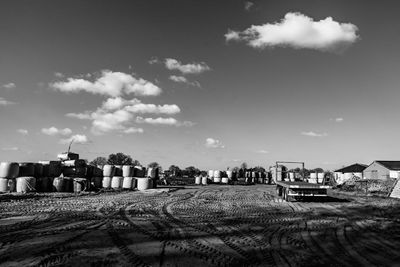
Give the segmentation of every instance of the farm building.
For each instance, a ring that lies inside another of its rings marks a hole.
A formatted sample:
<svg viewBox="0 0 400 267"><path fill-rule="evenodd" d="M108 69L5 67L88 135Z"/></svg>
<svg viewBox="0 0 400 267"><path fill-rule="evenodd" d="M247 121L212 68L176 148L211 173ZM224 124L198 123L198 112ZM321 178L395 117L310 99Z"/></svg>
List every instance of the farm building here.
<svg viewBox="0 0 400 267"><path fill-rule="evenodd" d="M346 181L355 176L361 178L363 177L363 172L368 166L363 164L355 163L355 164L344 167L340 169L334 171L334 176L337 183L338 184L342 184Z"/></svg>
<svg viewBox="0 0 400 267"><path fill-rule="evenodd" d="M400 161L387 161L377 160L379 161L375 161L368 166L364 171L364 175L363 177L367 179L379 179L396 178L400 178Z"/></svg>

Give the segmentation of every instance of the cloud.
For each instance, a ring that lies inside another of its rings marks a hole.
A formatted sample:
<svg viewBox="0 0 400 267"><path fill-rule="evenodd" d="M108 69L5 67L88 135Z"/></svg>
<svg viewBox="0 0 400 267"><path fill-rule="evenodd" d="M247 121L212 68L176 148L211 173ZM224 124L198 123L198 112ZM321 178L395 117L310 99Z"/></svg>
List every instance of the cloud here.
<svg viewBox="0 0 400 267"><path fill-rule="evenodd" d="M15 83L9 82L11 83L3 84L2 87L7 89L11 89L16 87Z"/></svg>
<svg viewBox="0 0 400 267"><path fill-rule="evenodd" d="M169 78L169 79L178 83L184 83L192 86L201 87L200 83L196 81L192 82L188 81L186 77L182 76L171 75Z"/></svg>
<svg viewBox="0 0 400 267"><path fill-rule="evenodd" d="M342 122L345 120L343 118L339 117L340 118L335 118L335 122Z"/></svg>
<svg viewBox="0 0 400 267"><path fill-rule="evenodd" d="M348 23L340 23L333 20L331 16L319 21L315 21L311 18L300 13L293 13L291 12L286 14L284 18L280 22L268 23L261 25L253 25L241 32L229 30L225 35L226 41L244 41L250 46L256 48L263 49L267 47L291 47L297 49L313 49L323 51L340 52L358 40L357 32L358 28L354 24Z"/></svg>
<svg viewBox="0 0 400 267"><path fill-rule="evenodd" d="M268 154L270 152L266 150L257 150L256 153L264 154Z"/></svg>
<svg viewBox="0 0 400 267"><path fill-rule="evenodd" d="M60 144L69 144L73 139L73 144L85 144L89 143L89 140L86 135L78 134L76 134L66 139L62 139L60 140Z"/></svg>
<svg viewBox="0 0 400 267"><path fill-rule="evenodd" d="M17 151L21 150L17 147L5 147L1 149L4 151Z"/></svg>
<svg viewBox="0 0 400 267"><path fill-rule="evenodd" d="M218 140L213 138L207 138L206 141L205 146L208 148L222 148L226 147Z"/></svg>
<svg viewBox="0 0 400 267"><path fill-rule="evenodd" d="M161 63L159 59L156 57L152 57L148 62L150 65L157 64Z"/></svg>
<svg viewBox="0 0 400 267"><path fill-rule="evenodd" d="M68 113L64 115L71 118L75 118L83 120L90 120L91 118L90 112L87 112L83 113Z"/></svg>
<svg viewBox="0 0 400 267"><path fill-rule="evenodd" d="M92 81L80 78L68 78L67 81L61 81L49 84L53 89L68 93L77 93L83 91L94 94L97 94L115 97L125 94L133 94L139 96L155 96L161 94L161 89L154 84L146 80L134 77L132 75L120 72L115 72L108 70L103 70L100 77Z"/></svg>
<svg viewBox="0 0 400 267"><path fill-rule="evenodd" d="M28 130L24 129L18 129L17 132L23 135L28 135L29 131L28 133Z"/></svg>
<svg viewBox="0 0 400 267"><path fill-rule="evenodd" d="M125 129L123 132L127 134L136 133L142 133L145 131L141 128L130 127L130 128Z"/></svg>
<svg viewBox="0 0 400 267"><path fill-rule="evenodd" d="M54 76L58 78L62 78L66 76L62 73L60 72L56 72L55 71Z"/></svg>
<svg viewBox="0 0 400 267"><path fill-rule="evenodd" d="M91 114L92 124L92 132L95 134L101 134L114 131L118 131L122 132L126 130L127 126L134 118L133 114L125 110L117 110L112 112L108 112L103 110L99 110Z"/></svg>
<svg viewBox="0 0 400 267"><path fill-rule="evenodd" d="M311 131L307 131L309 132L301 132L301 134L306 136L313 137L325 137L329 135L326 133L318 133Z"/></svg>
<svg viewBox="0 0 400 267"><path fill-rule="evenodd" d="M42 128L41 131L44 134L52 136L59 135L67 136L68 135L72 134L72 130L68 128L61 129L57 129L57 128L53 126L49 128Z"/></svg>
<svg viewBox="0 0 400 267"><path fill-rule="evenodd" d="M244 3L244 7L246 11L250 11L251 7L255 4L253 2L247 1Z"/></svg>
<svg viewBox="0 0 400 267"><path fill-rule="evenodd" d="M165 61L165 65L167 69L172 70L178 70L183 73L186 74L198 74L210 70L210 68L207 64L203 62L199 63L193 63L183 64L179 61L175 59L170 58L166 58Z"/></svg>
<svg viewBox="0 0 400 267"><path fill-rule="evenodd" d="M4 106L16 104L15 102L9 101L5 99L2 97L0 97L0 106Z"/></svg>
<svg viewBox="0 0 400 267"><path fill-rule="evenodd" d="M155 125L177 125L178 123L178 121L174 118L163 118L159 117L155 119L153 118L147 118L137 117L136 120L139 123L145 123Z"/></svg>
<svg viewBox="0 0 400 267"><path fill-rule="evenodd" d="M142 113L163 114L176 114L181 112L180 108L176 105L175 104L169 105L170 104L161 105L149 104L137 103L137 104L126 106L125 109L126 110L133 113Z"/></svg>

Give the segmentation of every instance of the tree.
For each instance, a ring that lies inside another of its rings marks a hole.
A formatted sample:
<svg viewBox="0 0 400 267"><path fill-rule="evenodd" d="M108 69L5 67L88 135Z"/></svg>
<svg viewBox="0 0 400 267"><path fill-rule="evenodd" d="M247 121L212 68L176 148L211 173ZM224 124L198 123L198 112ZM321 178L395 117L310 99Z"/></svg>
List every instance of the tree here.
<svg viewBox="0 0 400 267"><path fill-rule="evenodd" d="M237 173L238 172L240 168L238 167L234 167L232 170L232 171Z"/></svg>
<svg viewBox="0 0 400 267"><path fill-rule="evenodd" d="M108 164L117 165L132 165L133 160L132 160L131 156L119 152L119 153L114 154L110 154L107 161Z"/></svg>
<svg viewBox="0 0 400 267"><path fill-rule="evenodd" d="M172 176L179 177L183 174L182 173L179 167L174 165L171 165L168 169L170 172Z"/></svg>
<svg viewBox="0 0 400 267"><path fill-rule="evenodd" d="M186 168L185 171L186 175L190 176L188 177L193 177L199 174L200 174L200 170L194 167L194 166L190 166Z"/></svg>
<svg viewBox="0 0 400 267"><path fill-rule="evenodd" d="M257 166L253 168L253 171L260 172L265 172L265 168L264 168L260 166Z"/></svg>
<svg viewBox="0 0 400 267"><path fill-rule="evenodd" d="M155 162L150 162L152 163L149 163L147 167L150 168L158 168L160 166L159 163Z"/></svg>
<svg viewBox="0 0 400 267"><path fill-rule="evenodd" d="M141 163L137 160L133 160L132 163L133 166L141 166Z"/></svg>
<svg viewBox="0 0 400 267"><path fill-rule="evenodd" d="M247 170L248 166L246 162L243 162L240 167L240 168L245 170L246 168Z"/></svg>
<svg viewBox="0 0 400 267"><path fill-rule="evenodd" d="M96 158L92 160L89 164L89 165L97 167L97 166L101 166L102 167L107 164L107 159L104 157L96 157Z"/></svg>

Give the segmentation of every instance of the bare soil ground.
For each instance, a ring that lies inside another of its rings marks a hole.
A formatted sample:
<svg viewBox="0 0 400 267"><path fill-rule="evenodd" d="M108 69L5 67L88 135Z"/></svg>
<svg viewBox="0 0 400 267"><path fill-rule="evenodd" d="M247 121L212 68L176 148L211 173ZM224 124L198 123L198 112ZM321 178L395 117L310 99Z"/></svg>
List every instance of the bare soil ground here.
<svg viewBox="0 0 400 267"><path fill-rule="evenodd" d="M0 195L0 266L322 266L400 266L400 200L346 195L346 201L337 195L324 201L284 202L276 196L274 186L264 185L242 186L210 186L188 186L176 190L162 189L146 192L125 192L76 195L70 194L60 194Z"/></svg>

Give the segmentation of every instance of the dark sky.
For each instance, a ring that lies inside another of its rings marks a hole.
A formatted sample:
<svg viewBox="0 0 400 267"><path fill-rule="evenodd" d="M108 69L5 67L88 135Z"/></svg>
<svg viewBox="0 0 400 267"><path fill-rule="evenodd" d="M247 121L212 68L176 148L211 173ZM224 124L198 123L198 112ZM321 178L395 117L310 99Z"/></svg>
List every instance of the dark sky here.
<svg viewBox="0 0 400 267"><path fill-rule="evenodd" d="M193 165L206 169L233 167L245 161L250 165L268 166L277 160L302 160L309 166L331 169L355 162L368 163L376 159L400 159L395 142L398 136L400 117L398 110L400 94L399 62L400 20L398 16L399 4L395 1L255 1L249 10L245 10L245 1L37 1L12 1L0 2L0 104L1 135L0 146L0 161L33 161L53 158L67 146L59 141L75 135L85 136L84 144L74 144L72 148L88 159L120 151L130 154L145 164L158 160L165 168L174 163L182 167ZM176 114L139 114L144 118L175 118L177 123L173 125L137 122L136 113L129 121L123 122L142 129L144 133L126 134L121 132L128 128L111 130L100 134L93 129L96 119L81 120L64 115L70 113L96 112L110 96L95 93L54 90L53 82L65 82L70 78L93 82L101 76L104 70L128 74L145 80L161 88L162 94L151 96L121 95L126 100L136 98L147 104L179 106L180 112ZM255 48L243 41L227 41L224 35L230 30L243 32L253 25L273 24L282 20L288 12L298 12L316 21L331 17L335 22L356 25L358 38L343 51L337 52L283 45ZM181 64L202 64L210 69L200 73L183 73L165 66L165 58L177 59ZM71 130L72 134L58 132L47 135L42 130L51 127ZM186 82L175 82L170 79L172 75L186 78ZM149 64L150 59L157 59L156 64Z"/></svg>

